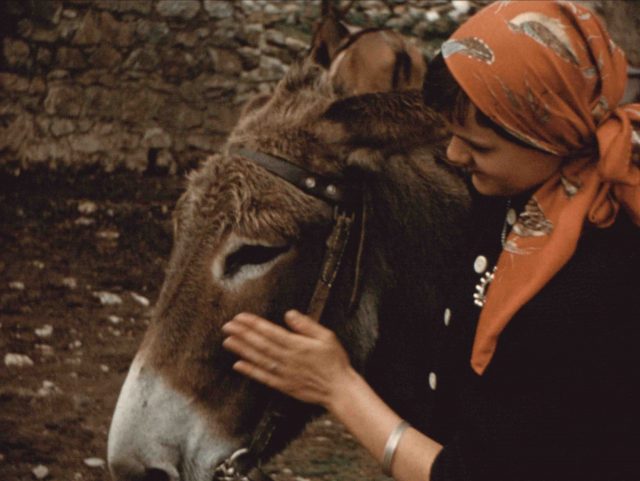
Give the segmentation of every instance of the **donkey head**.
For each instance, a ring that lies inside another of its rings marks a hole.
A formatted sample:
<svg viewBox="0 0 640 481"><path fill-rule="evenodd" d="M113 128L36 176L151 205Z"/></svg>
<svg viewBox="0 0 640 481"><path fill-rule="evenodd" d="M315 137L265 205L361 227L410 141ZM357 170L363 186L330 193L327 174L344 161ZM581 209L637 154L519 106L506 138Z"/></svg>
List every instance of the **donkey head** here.
<svg viewBox="0 0 640 481"><path fill-rule="evenodd" d="M174 245L166 275L151 324L134 359L118 401L109 436L109 465L114 478L121 480L167 479L210 480L215 465L248 440L264 409L264 388L232 372L233 357L222 348L221 325L241 311L250 311L279 322L287 309L296 308L304 311L316 281L332 219L332 207L228 149L210 158L189 178L187 190L179 200L174 213ZM322 69L308 60L291 68L272 96L253 103L244 113L227 144L275 155L318 174L366 184L366 176L380 169L389 153L429 148L439 137L437 118L423 107L419 93L374 94L342 99ZM349 260L355 247L351 245L325 314L326 323L341 338L356 365L360 366L376 342L375 303L370 297L371 285L384 282L373 261L363 267L363 295L353 317L346 313L354 277L354 262ZM299 431L309 414L302 411L289 422L290 431L273 446L275 451Z"/></svg>
<svg viewBox="0 0 640 481"><path fill-rule="evenodd" d="M390 29L376 28L362 29L348 25L341 20L349 6L341 12L331 7L332 3L328 2L323 17L315 27L310 55L315 61L329 70L329 75L333 82L352 95L369 93L420 89L427 69L424 57L418 48L408 39Z"/></svg>

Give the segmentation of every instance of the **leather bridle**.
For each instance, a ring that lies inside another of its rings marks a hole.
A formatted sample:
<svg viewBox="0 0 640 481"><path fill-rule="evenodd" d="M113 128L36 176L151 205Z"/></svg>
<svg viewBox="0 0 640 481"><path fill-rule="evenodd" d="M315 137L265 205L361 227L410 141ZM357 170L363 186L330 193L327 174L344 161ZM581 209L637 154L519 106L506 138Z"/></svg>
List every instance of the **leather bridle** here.
<svg viewBox="0 0 640 481"><path fill-rule="evenodd" d="M360 267L364 242L366 215L366 204L364 192L361 185L347 182L343 178L323 176L309 171L283 158L238 146L231 146L228 153L251 161L286 181L306 193L322 200L333 207L333 228L327 239L323 262L316 285L307 309L307 316L319 322L330 295L333 284L337 276L354 226L359 216L360 231L356 256L354 281L349 306L349 313L353 310L358 300L360 281ZM215 468L212 481L273 481L260 468L261 459L266 451L275 432L282 424L293 403L293 399L273 391L263 415L248 445L235 451Z"/></svg>

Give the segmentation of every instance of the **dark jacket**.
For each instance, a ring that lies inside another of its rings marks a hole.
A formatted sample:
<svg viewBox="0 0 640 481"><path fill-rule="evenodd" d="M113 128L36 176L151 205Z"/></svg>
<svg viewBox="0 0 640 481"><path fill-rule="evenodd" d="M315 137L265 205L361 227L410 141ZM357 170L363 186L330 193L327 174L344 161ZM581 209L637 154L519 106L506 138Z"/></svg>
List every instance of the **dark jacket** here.
<svg viewBox="0 0 640 481"><path fill-rule="evenodd" d="M479 198L475 245L453 290L448 325L441 321L437 359L429 379L435 395L433 436L445 444L432 469L432 481L607 480L640 480L640 230L621 212L615 224L608 229L586 228L572 259L510 322L500 337L495 355L484 374L478 377L470 366L470 355L479 309L473 302L474 289L481 276L474 269L474 261L479 254L487 258L488 269L493 269L501 249L500 237L506 213L505 199ZM523 207L525 197L514 200L517 210Z"/></svg>

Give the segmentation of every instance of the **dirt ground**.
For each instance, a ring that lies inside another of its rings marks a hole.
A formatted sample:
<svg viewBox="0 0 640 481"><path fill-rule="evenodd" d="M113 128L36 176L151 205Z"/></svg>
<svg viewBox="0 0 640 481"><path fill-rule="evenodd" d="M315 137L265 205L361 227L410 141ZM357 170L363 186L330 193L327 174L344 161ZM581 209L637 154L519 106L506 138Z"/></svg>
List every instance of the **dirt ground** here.
<svg viewBox="0 0 640 481"><path fill-rule="evenodd" d="M107 433L116 398L138 344L149 321L150 310L160 288L171 245L170 212L184 185L183 177L145 176L123 173L106 175L86 174L66 177L43 173L18 176L0 176L0 404L0 481L46 479L72 481L110 480L105 464ZM311 424L303 435L265 469L279 481L386 479L340 424L325 416Z"/></svg>

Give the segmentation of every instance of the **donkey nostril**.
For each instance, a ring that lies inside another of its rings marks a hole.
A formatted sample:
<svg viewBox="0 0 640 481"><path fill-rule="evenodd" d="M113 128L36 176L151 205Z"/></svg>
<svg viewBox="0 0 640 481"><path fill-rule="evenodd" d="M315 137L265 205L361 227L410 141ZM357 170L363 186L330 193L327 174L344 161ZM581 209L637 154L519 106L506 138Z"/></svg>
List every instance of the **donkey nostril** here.
<svg viewBox="0 0 640 481"><path fill-rule="evenodd" d="M170 476L164 470L155 468L150 468L145 471L144 478L140 481L170 481Z"/></svg>

